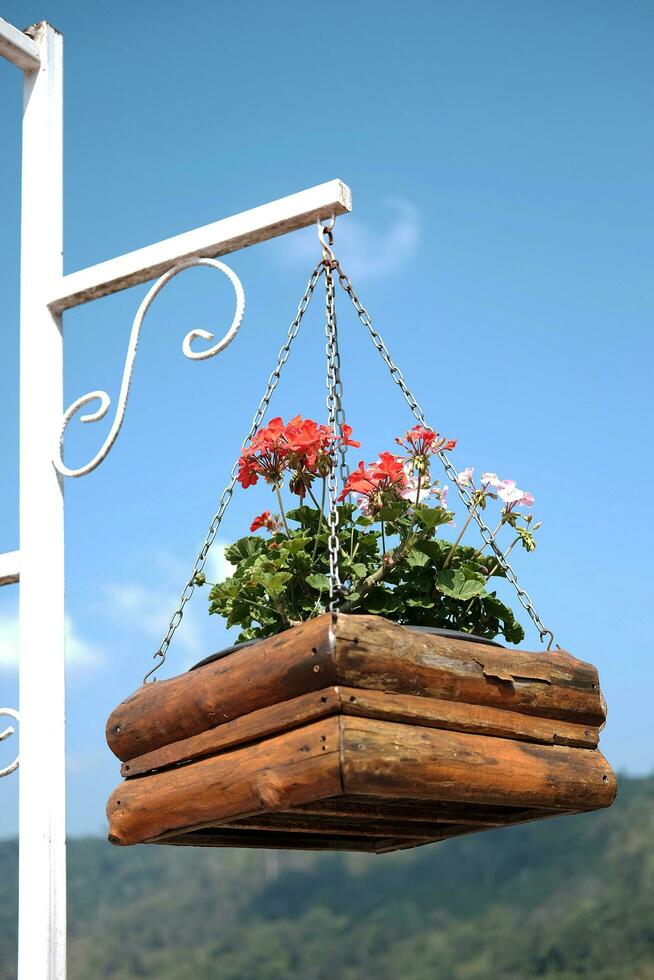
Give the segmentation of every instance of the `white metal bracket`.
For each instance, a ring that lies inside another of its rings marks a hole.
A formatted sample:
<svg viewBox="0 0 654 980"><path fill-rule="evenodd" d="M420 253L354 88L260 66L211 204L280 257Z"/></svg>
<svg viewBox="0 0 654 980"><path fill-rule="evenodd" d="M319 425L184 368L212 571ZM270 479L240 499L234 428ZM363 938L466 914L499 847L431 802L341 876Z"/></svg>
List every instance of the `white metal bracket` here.
<svg viewBox="0 0 654 980"><path fill-rule="evenodd" d="M195 330L186 334L182 352L195 361L208 358L223 350L236 334L243 314L244 298L239 279L217 257L352 210L350 190L337 179L64 276L62 266L62 193L63 37L45 21L23 33L0 18L0 53L24 72L21 239L20 426L20 551L0 556L0 586L20 582L20 705L21 727L19 799L19 980L66 980L64 557L63 476L82 476L95 468L108 454L122 425L142 321L154 297L172 277L192 265L210 265L228 275L236 292L236 309L232 324L220 341L205 349L193 349L193 340L214 341L210 332ZM67 309L157 279L142 302L133 323L115 418L105 444L90 462L76 470L67 468L55 447L69 421L83 406L97 399L100 406L80 419L92 422L105 416L111 402L106 392L91 392L76 400L62 417L63 365L62 313ZM14 732L11 725L0 734L0 742ZM17 719L14 709L0 709L0 713ZM0 774L16 770L17 759Z"/></svg>

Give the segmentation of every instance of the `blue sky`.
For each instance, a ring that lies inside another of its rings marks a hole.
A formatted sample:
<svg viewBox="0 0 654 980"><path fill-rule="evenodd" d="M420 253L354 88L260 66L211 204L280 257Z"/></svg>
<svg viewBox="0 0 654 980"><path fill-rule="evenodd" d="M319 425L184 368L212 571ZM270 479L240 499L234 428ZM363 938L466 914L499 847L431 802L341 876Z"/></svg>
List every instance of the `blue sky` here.
<svg viewBox="0 0 654 980"><path fill-rule="evenodd" d="M2 16L21 26L45 16L65 33L65 267L67 272L332 178L342 178L353 188L354 213L337 221L335 247L434 426L459 440L455 463L498 472L534 492L542 529L536 555L515 555L525 585L564 648L599 665L610 712L602 749L619 769L641 774L654 768L649 722L652 669L650 488L651 484L652 259L654 219L651 40L654 16L650 3L518 2L333 3L329 9L295 2L87 4L50 0L48 7L5 0ZM224 355L195 364L181 356L181 339L192 326L220 331L231 320L231 288L210 270L189 270L159 296L144 327L125 426L108 460L92 476L67 483L69 827L72 833L104 831L104 799L118 780L118 765L104 744L104 720L116 703L137 687L168 621L319 250L310 230L229 256L245 287L248 307L240 335ZM2 348L0 367L0 551L17 547L17 387L20 75L5 62L0 63L0 279ZM66 314L66 404L93 388L117 395L132 318L146 287L141 287ZM410 416L359 325L343 305L340 315L347 413L370 459L410 423ZM273 407L273 414L321 414L324 402L320 302L307 321ZM223 645L226 633L199 595L169 654L169 675ZM15 587L0 590L0 704L16 705ZM237 492L220 535L222 542L238 537L267 500L263 494ZM110 418L94 426L70 425L66 461L79 466L97 452ZM0 834L16 829L16 778L1 783ZM2 744L3 765L14 746Z"/></svg>

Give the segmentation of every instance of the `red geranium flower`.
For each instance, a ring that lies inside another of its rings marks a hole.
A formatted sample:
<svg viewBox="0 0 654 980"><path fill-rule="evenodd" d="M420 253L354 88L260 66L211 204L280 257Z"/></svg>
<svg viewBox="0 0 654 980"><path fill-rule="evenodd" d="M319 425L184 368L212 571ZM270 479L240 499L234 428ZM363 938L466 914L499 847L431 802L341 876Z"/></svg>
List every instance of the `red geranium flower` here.
<svg viewBox="0 0 654 980"><path fill-rule="evenodd" d="M351 439L352 427L346 423L343 423L342 428L341 444L346 447L360 448L361 442Z"/></svg>
<svg viewBox="0 0 654 980"><path fill-rule="evenodd" d="M364 461L360 461L357 469L351 472L338 499L342 501L350 493L368 494L376 489L376 483L371 469L366 469Z"/></svg>
<svg viewBox="0 0 654 980"><path fill-rule="evenodd" d="M382 452L377 461L366 468L364 462L360 462L358 468L351 473L338 500L342 500L350 493L356 493L366 497L373 508L382 506L387 499L398 499L401 491L407 485L407 476L401 459L389 452Z"/></svg>
<svg viewBox="0 0 654 980"><path fill-rule="evenodd" d="M373 478L379 487L383 483L396 485L400 487L404 486L406 482L406 474L401 459L389 452L381 452L378 460L372 467Z"/></svg>
<svg viewBox="0 0 654 980"><path fill-rule="evenodd" d="M422 425L416 425L402 437L398 437L395 441L407 451L408 458L414 461L415 467L419 472L428 470L428 457L442 451L448 451L456 447L456 440L447 440L434 430Z"/></svg>
<svg viewBox="0 0 654 980"><path fill-rule="evenodd" d="M256 517L254 519L250 527L250 531L254 532L259 529L263 528L271 532L277 530L277 520L272 516L270 511L266 510Z"/></svg>
<svg viewBox="0 0 654 980"><path fill-rule="evenodd" d="M341 435L337 437L330 426L324 425L298 415L285 424L281 417L274 418L254 436L249 445L241 452L237 478L244 488L255 485L261 475L269 483L279 486L286 471L291 471L291 491L303 497L314 479L328 474L332 465L335 444L358 447L360 444L351 438L352 428L344 423Z"/></svg>

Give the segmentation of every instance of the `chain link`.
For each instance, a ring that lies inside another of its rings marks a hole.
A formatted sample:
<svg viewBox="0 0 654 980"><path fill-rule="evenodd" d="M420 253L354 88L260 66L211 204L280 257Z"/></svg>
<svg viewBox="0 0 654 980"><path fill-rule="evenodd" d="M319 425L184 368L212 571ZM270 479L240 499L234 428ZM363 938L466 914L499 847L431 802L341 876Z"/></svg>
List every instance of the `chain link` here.
<svg viewBox="0 0 654 980"><path fill-rule="evenodd" d="M519 584L516 573L497 544L491 531L480 516L478 509L474 507L474 495L469 488L460 486L457 480L457 473L445 452L441 451L438 455L446 473L455 486L460 497L471 512L484 541L492 550L507 579L514 588L521 604L532 620L542 641L549 636L548 651L554 642L554 633L545 626L537 612L529 595ZM354 291L351 281L336 263L340 285L349 296L361 322L369 332L373 343L389 369L392 379L399 387L413 415L420 424L426 425L425 417L421 407L407 386L402 373L393 360L381 336L374 327L369 315Z"/></svg>
<svg viewBox="0 0 654 980"><path fill-rule="evenodd" d="M233 495L238 472L238 459L232 467L229 481L220 497L217 510L212 520L200 551L194 563L191 575L182 592L177 608L170 621L168 629L160 645L153 658L158 661L144 677L143 683L165 663L167 651L174 635L183 618L185 607L196 589L196 576L203 571L209 550L215 538L227 507ZM288 359L292 344L299 331L302 320L307 309L316 286L325 269L322 259L312 273L298 308L296 316L289 328L286 341L279 352L276 365L268 380L266 388L254 416L248 433L242 443L243 447L247 446L255 436L267 412L270 400L279 382L282 369Z"/></svg>
<svg viewBox="0 0 654 980"><path fill-rule="evenodd" d="M334 282L331 262L325 259L326 318L327 394L326 403L328 411L328 424L334 433L338 433L337 424L342 407L340 400L341 389L338 366L339 365ZM330 467L327 480L328 498L328 515L329 589L329 612L335 611L341 589L339 570L339 550L337 497L338 491L338 483L336 453L332 453ZM341 468L345 466L344 459L341 455Z"/></svg>

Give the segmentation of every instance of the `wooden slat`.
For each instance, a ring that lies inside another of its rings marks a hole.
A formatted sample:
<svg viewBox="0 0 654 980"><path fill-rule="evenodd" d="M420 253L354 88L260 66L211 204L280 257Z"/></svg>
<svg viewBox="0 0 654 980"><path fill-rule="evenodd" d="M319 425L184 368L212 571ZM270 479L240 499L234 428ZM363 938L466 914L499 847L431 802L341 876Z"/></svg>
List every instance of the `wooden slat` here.
<svg viewBox="0 0 654 980"><path fill-rule="evenodd" d="M528 819L532 815L542 815L543 811L536 811L530 808L505 806L497 807L451 802L445 802L419 800L344 796L300 805L293 808L292 813L300 813L337 816L347 818L412 822L433 821L444 824L498 827Z"/></svg>
<svg viewBox="0 0 654 980"><path fill-rule="evenodd" d="M231 831L227 828L216 830L195 831L187 834L178 834L149 842L161 845L212 847L299 850L324 851L351 851L377 853L379 846L386 846L388 851L424 843L424 841L392 841L383 839L276 833L256 833L245 831Z"/></svg>
<svg viewBox="0 0 654 980"><path fill-rule="evenodd" d="M387 837L394 838L405 837L418 840L433 840L450 835L458 831L469 831L471 826L435 822L377 821L367 818L354 819L350 816L344 819L327 816L296 816L291 813L285 812L281 814L255 816L230 822L221 826L240 830L257 831L281 831L291 833L317 833L330 835ZM474 829L484 829L479 825Z"/></svg>
<svg viewBox="0 0 654 980"><path fill-rule="evenodd" d="M340 684L360 688L416 695L507 709L541 717L558 719L599 727L605 720L597 671L593 666L580 661L561 651L540 654L499 648L494 646L409 630L376 616L337 615L335 625L336 673Z"/></svg>
<svg viewBox="0 0 654 980"><path fill-rule="evenodd" d="M400 695L342 687L331 687L258 710L202 733L157 749L124 763L120 769L123 776L132 777L224 751L230 748L289 730L313 720L340 712L353 715L447 729L548 744L563 744L593 748L599 742L597 729L525 715L505 710L409 695Z"/></svg>
<svg viewBox="0 0 654 980"><path fill-rule="evenodd" d="M363 718L342 717L343 784L345 792L361 795L520 806L560 810L594 809L610 805L616 794L616 781L610 767L599 751L558 746L540 745L485 736L431 729Z"/></svg>
<svg viewBox="0 0 654 980"><path fill-rule="evenodd" d="M178 831L189 831L255 813L280 810L323 796L333 796L341 791L339 722L337 718L328 718L261 743L143 778L125 781L114 791L107 805L110 841L120 845L138 843Z"/></svg>
<svg viewBox="0 0 654 980"><path fill-rule="evenodd" d="M341 700L338 688L331 687L257 710L249 714L217 727L152 751L122 764L121 775L132 778L154 770L160 770L183 762L213 755L228 749L282 733L312 721L335 714L340 710Z"/></svg>
<svg viewBox="0 0 654 980"><path fill-rule="evenodd" d="M142 686L114 710L108 719L106 732L109 748L124 762L175 741L195 735L256 710L336 683L330 615L325 615L200 668L177 677Z"/></svg>
<svg viewBox="0 0 654 980"><path fill-rule="evenodd" d="M189 738L262 708L334 685L476 705L580 725L591 732L605 721L596 669L562 652L541 655L501 649L483 644L414 632L378 617L325 615L182 676L143 686L111 713L107 728L107 740L113 752L125 762L179 740Z"/></svg>
<svg viewBox="0 0 654 980"><path fill-rule="evenodd" d="M343 712L359 716L419 725L547 744L558 744L592 748L598 746L598 727L581 725L523 714L502 708L402 694L387 693L380 691L340 687Z"/></svg>

